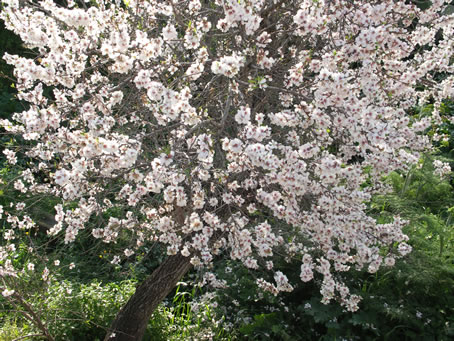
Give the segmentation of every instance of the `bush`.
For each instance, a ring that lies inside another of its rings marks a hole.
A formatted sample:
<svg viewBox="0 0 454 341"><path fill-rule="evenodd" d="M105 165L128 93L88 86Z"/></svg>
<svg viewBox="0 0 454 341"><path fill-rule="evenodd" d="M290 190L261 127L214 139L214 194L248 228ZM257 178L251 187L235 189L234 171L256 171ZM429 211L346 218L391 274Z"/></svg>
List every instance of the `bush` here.
<svg viewBox="0 0 454 341"><path fill-rule="evenodd" d="M95 280L87 284L66 281L58 282L54 280L44 292L28 297L28 303L45 324L50 333L55 339L68 341L73 340L81 341L86 340L94 341L103 339L109 324L121 307L133 293L135 289L135 281L126 281L104 284ZM15 333L21 336L27 335L31 329L37 333L36 327L22 317L19 311L16 315L8 314L1 328L2 332Z"/></svg>

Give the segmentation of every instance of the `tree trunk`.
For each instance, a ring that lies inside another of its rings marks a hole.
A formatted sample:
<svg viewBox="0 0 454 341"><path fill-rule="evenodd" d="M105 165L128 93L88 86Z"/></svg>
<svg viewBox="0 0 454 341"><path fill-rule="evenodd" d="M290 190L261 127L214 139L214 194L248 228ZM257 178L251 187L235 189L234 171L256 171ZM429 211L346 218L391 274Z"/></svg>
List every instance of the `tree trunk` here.
<svg viewBox="0 0 454 341"><path fill-rule="evenodd" d="M170 293L177 283L191 267L190 257L184 257L179 253L176 255L170 256L138 287L126 304L118 313L113 322L104 340L105 341L141 341L144 334L149 320L153 312L166 296Z"/></svg>

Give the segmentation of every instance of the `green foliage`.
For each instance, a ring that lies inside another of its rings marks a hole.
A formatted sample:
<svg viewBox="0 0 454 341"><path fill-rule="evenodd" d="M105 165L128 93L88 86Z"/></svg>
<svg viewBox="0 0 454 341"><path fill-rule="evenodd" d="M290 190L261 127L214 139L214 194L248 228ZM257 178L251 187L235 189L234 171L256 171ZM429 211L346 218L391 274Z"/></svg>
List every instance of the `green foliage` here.
<svg viewBox="0 0 454 341"><path fill-rule="evenodd" d="M18 325L16 321L8 319L0 325L0 340L5 341L12 341L19 340L26 335L29 335L29 341L33 336L34 340L44 340L44 338L41 338L37 332L31 326L27 324Z"/></svg>
<svg viewBox="0 0 454 341"><path fill-rule="evenodd" d="M287 333L286 326L282 324L282 316L274 311L273 313L265 313L254 315L253 319L251 322L240 327L239 332L247 338L251 340L258 339L268 339L272 334L274 338L277 337L282 340L289 341L294 339L291 335Z"/></svg>
<svg viewBox="0 0 454 341"><path fill-rule="evenodd" d="M103 340L107 329L114 317L135 291L136 281L129 280L104 283L96 280L86 283L71 282L67 280L63 281L57 281L51 276L50 285L46 286L36 278L25 286L16 288L45 325L55 340L68 341L90 341ZM202 295L200 288L195 287L189 291L184 291L182 286L178 286L173 294L173 299L159 306L153 314L144 337L143 341L192 340L233 340L222 328L222 318L218 320L216 312L211 306L213 296ZM33 339L38 340L40 332L35 325L25 318L21 313L6 303L0 295L0 304L4 313L0 313L0 340L12 340L29 335L35 335ZM27 281L21 280L22 285ZM28 292L34 293L28 296Z"/></svg>
<svg viewBox="0 0 454 341"><path fill-rule="evenodd" d="M454 101L451 99L447 99L440 104L439 111L440 118L436 123L434 122L426 132L427 136L431 138L438 155L450 158L452 163L454 156ZM434 104L430 104L423 107L415 108L412 116L419 118L424 117L429 117L434 111ZM454 5L450 8L454 9Z"/></svg>
<svg viewBox="0 0 454 341"><path fill-rule="evenodd" d="M371 213L377 215L378 219L384 222L388 221L395 215L399 215L411 222L405 232L410 235L412 244L416 250L441 257L452 260L454 256L453 244L454 240L453 219L454 194L452 185L449 178L441 179L433 174L432 158L426 155L418 168L412 169L406 176L396 173L391 173L388 179L394 190L393 194L382 196L376 196L371 204Z"/></svg>
<svg viewBox="0 0 454 341"><path fill-rule="evenodd" d="M65 281L53 281L44 291L34 287L34 294L27 297L28 303L47 327L51 335L57 340L67 341L74 340L102 340L111 321L122 306L135 291L135 281L125 281L105 284L95 281L87 284ZM15 314L7 314L3 316L3 322L0 328L0 335L23 336L32 332L37 333L36 327L23 317L19 312Z"/></svg>
<svg viewBox="0 0 454 341"><path fill-rule="evenodd" d="M88 284L83 284L73 283L65 281L49 288L47 298L42 304L45 309L50 332L58 339L65 340L94 340L98 339L102 340L111 321L119 310L126 302L135 290L135 282L131 281L104 284L94 281Z"/></svg>
<svg viewBox="0 0 454 341"><path fill-rule="evenodd" d="M8 118L13 113L21 109L20 103L16 100L15 95L17 92L14 86L14 82L12 70L12 67L6 63L2 58L0 61L0 118ZM10 31L6 30L3 21L0 21L0 59L7 50L11 54L18 54L23 55L26 51L22 44L24 44L19 37Z"/></svg>
<svg viewBox="0 0 454 341"><path fill-rule="evenodd" d="M225 332L221 325L222 319L218 319L215 309L212 308L213 295L203 295L200 288L196 286L189 291L185 291L181 283L174 292L172 301L160 305L153 314L144 337L142 341L203 340L232 340Z"/></svg>

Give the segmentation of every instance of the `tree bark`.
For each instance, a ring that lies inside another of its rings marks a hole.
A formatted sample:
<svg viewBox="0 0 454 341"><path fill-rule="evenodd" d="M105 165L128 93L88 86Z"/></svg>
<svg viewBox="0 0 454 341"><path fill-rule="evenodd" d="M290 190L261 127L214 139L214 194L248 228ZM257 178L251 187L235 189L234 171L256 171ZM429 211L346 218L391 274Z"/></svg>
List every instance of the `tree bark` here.
<svg viewBox="0 0 454 341"><path fill-rule="evenodd" d="M105 341L141 341L144 334L149 320L153 312L157 307L176 285L176 284L192 266L190 262L190 257L184 257L179 253L176 255L170 256L140 285L128 301L117 314L104 340Z"/></svg>

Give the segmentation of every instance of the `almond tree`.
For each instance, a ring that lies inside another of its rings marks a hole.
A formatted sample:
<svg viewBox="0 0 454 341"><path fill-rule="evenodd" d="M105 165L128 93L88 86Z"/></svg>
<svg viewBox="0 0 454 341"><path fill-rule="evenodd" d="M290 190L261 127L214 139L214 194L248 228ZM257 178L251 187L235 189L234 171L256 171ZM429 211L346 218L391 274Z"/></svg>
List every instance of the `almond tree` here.
<svg viewBox="0 0 454 341"><path fill-rule="evenodd" d="M120 3L100 0L69 2L63 7L51 1L4 0L1 16L7 28L17 33L35 54L29 58L6 54L2 57L14 67L19 99L30 104L28 109L0 122L5 134L20 137L24 155L33 160L14 183L16 190L32 195L46 193L62 199L55 209L55 222L46 233L74 243L81 230L89 228L92 236L110 244L127 235L132 245L111 260L115 263L134 254L141 246L156 242L166 246L168 257L140 286L115 319L105 340L141 340L151 313L191 267L209 267L215 257L229 257L252 269L265 269L273 274L274 282L258 278L257 287L275 294L294 288L285 275L272 264L275 256L301 260L301 280L306 282L318 277L324 304L334 299L350 311L358 309L359 296L352 295L339 274L354 268L376 272L381 265L393 266L395 258L412 251L401 230L406 223L396 216L393 223L379 224L365 213L371 194L388 190L381 179L392 170L406 170L418 162L420 152L429 146L424 130L441 119L436 109L431 117L410 117L405 110L431 100L437 109L443 99L453 95L452 58L454 16L444 13L447 1L433 0L429 9L421 10L410 1L284 0L131 0ZM15 230L32 228L33 222L27 215L5 214L9 228L2 254L3 296L14 295L6 280L17 272L8 260L8 253L16 241ZM119 207L123 216L102 220L103 213ZM4 153L12 165L16 162L16 152L7 148ZM211 272L207 276L214 285L222 285ZM43 173L51 180L45 184L36 177ZM88 222L103 221L97 227ZM434 76L445 75L441 81Z"/></svg>

